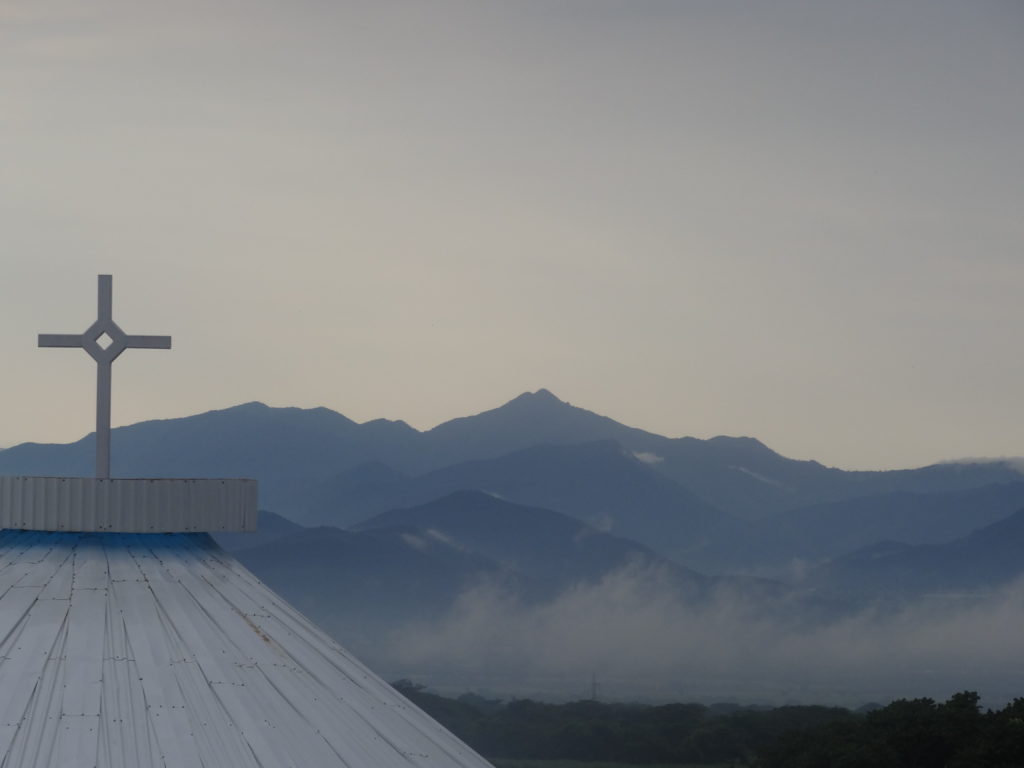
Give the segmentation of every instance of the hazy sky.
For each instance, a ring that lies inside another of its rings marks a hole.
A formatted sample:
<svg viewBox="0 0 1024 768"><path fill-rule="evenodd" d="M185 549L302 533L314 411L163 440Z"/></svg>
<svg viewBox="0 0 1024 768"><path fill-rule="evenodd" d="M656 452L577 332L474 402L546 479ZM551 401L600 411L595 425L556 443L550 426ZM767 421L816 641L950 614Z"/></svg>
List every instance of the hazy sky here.
<svg viewBox="0 0 1024 768"><path fill-rule="evenodd" d="M1024 455L1024 4L1018 0L820 0L667 2L580 0L485 2L155 2L151 0L0 0L0 342L4 363L0 443L75 440L93 429L94 367L83 351L35 349L39 332L80 332L95 318L95 275L114 273L114 317L128 333L173 334L174 351L128 351L114 367L114 424L184 415L256 399L274 405L327 406L358 420L399 417L420 428L493 407L525 390L546 387L575 404L669 436L753 435L789 456L851 468L908 466L968 455Z"/></svg>

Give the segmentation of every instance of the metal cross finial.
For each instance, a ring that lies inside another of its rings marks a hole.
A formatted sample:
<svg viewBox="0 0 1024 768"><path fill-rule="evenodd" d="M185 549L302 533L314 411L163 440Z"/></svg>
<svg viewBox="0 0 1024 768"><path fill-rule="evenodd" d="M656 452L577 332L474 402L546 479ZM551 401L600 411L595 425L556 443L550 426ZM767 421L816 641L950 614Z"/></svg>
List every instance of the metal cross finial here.
<svg viewBox="0 0 1024 768"><path fill-rule="evenodd" d="M96 460L96 478L110 478L111 367L113 362L127 348L171 349L171 336L146 336L125 334L112 318L112 275L98 275L98 318L83 334L39 334L38 347L81 347L97 362Z"/></svg>

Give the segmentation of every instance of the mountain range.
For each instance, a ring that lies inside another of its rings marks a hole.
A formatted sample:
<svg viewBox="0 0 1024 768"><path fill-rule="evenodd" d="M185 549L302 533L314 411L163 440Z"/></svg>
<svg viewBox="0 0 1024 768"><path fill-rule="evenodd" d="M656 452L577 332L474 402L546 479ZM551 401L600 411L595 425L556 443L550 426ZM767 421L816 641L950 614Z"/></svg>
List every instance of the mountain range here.
<svg viewBox="0 0 1024 768"><path fill-rule="evenodd" d="M427 606L476 578L504 579L520 595L536 595L566 587L550 560L567 556L538 542L555 528L536 525L539 508L589 532L587 540L607 542L587 556L604 574L622 565L623 557L607 541L628 542L634 557L657 558L683 573L748 574L784 580L795 571L820 574L822 584L840 584L840 567L853 568L859 551L889 540L911 547L941 547L1010 516L1024 506L1024 477L1011 462L950 463L897 471L853 472L784 457L751 437L671 438L627 426L563 401L546 390L521 395L495 409L419 431L402 422L379 419L359 424L329 409L272 408L256 402L178 419L145 422L113 430L114 468L118 476L245 476L259 479L261 506L277 515L264 517L266 527L243 547L257 571L268 574L297 565L304 551L323 553L325 571L310 577L312 585L356 579L350 570L359 558L353 552L377 552L376 563L393 562L397 550L409 556L408 536L424 542L416 563L395 568L424 591L415 597ZM0 451L0 474L85 475L92 471L93 437L62 445L24 444ZM510 565L500 552L474 538L466 546L468 516L478 515L481 527L505 531L508 544L536 540L537 557ZM459 547L445 539L444 514L461 515ZM574 578L583 578L585 571L569 570Z"/></svg>
<svg viewBox="0 0 1024 768"><path fill-rule="evenodd" d="M956 539L935 544L913 545L898 541L882 541L839 556L820 565L810 576L820 590L861 599L867 596L900 602L925 595L962 597L966 594L983 594L1004 587L1024 574L1024 508L1009 516Z"/></svg>
<svg viewBox="0 0 1024 768"><path fill-rule="evenodd" d="M562 401L544 389L524 394L495 409L450 421L426 431L418 431L401 421L378 419L359 424L329 409L272 408L257 402L178 419L143 422L113 430L114 472L120 476L246 476L260 479L262 503L270 509L308 521L329 521L331 496L324 487L371 461L379 471L413 477L469 462L494 459L541 445L580 446L590 442L614 441L639 462L698 496L713 507L743 519L757 519L782 510L896 491L935 492L970 488L992 483L1020 481L1023 476L1007 463L940 464L918 469L877 472L847 471L783 457L755 439L746 437L668 438L633 428ZM90 475L93 468L94 436L89 435L74 443L61 445L20 444L0 452L0 473Z"/></svg>

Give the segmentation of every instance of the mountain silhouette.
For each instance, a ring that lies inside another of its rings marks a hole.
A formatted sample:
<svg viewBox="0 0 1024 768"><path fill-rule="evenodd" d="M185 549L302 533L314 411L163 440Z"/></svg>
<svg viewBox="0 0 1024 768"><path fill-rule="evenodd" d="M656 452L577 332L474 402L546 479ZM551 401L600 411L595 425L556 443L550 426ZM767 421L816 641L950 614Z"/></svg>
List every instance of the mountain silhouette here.
<svg viewBox="0 0 1024 768"><path fill-rule="evenodd" d="M1024 576L1024 508L1005 518L952 541L940 544L915 546L899 542L881 542L841 556L815 570L808 580L820 590L846 596L898 599L914 598L927 594L984 592L1003 586Z"/></svg>
<svg viewBox="0 0 1024 768"><path fill-rule="evenodd" d="M671 438L636 429L563 401L545 389L523 394L495 409L449 421L423 433L400 421L378 419L360 424L329 409L272 408L257 402L183 418L144 422L113 430L113 473L122 477L253 477L259 480L261 506L301 522L348 525L392 507L413 506L459 489L494 491L522 504L545 506L635 538L677 556L691 557L709 544L704 538L743 533L736 518L755 521L789 510L899 492L942 493L1022 480L1022 475L1006 463L945 464L890 472L850 472L784 457L749 437ZM24 444L0 451L0 473L11 475L92 475L95 439L91 435L67 445Z"/></svg>
<svg viewBox="0 0 1024 768"><path fill-rule="evenodd" d="M722 548L715 553L724 568L775 573L796 561L811 565L883 541L890 541L913 545L924 545L945 543L1007 517L1024 505L1024 482L987 485L977 488L944 492L916 493L902 491L855 498L776 513L754 523L746 539L722 540L715 543Z"/></svg>
<svg viewBox="0 0 1024 768"><path fill-rule="evenodd" d="M473 459L493 458L539 444L575 444L609 439L628 445L643 445L665 439L651 433L623 425L609 418L562 401L545 388L532 393L524 393L501 406L472 416L458 418L441 424L425 433L438 467Z"/></svg>
<svg viewBox="0 0 1024 768"><path fill-rule="evenodd" d="M372 494L364 493L365 485L356 493L339 493L328 508L308 520L320 524L350 525L389 509L420 505L459 490L482 491L519 504L555 510L577 518L598 529L639 541L682 563L699 567L711 565L700 556L711 540L736 536L745 524L716 509L692 493L647 466L615 441L602 441L577 445L540 445L492 459L465 462L422 475L375 487ZM348 486L334 486L343 492Z"/></svg>
<svg viewBox="0 0 1024 768"><path fill-rule="evenodd" d="M664 569L682 592L693 598L710 584L707 577L669 561L637 542L602 532L570 516L549 510L512 503L479 491L459 491L416 507L392 510L379 514L355 527L359 531L399 528L420 530L424 535L438 537L461 551L477 554L495 562L503 569L518 573L533 585L532 598L551 597L576 584L595 583L616 569L630 567Z"/></svg>

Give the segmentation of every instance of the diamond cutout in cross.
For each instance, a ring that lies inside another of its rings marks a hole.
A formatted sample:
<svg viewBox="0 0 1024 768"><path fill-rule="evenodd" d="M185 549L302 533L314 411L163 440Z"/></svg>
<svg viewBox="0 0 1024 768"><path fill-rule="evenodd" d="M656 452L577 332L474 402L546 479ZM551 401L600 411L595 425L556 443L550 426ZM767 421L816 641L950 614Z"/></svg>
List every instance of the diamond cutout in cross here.
<svg viewBox="0 0 1024 768"><path fill-rule="evenodd" d="M107 350L114 342L108 333L105 332L95 339L96 344L103 350Z"/></svg>

